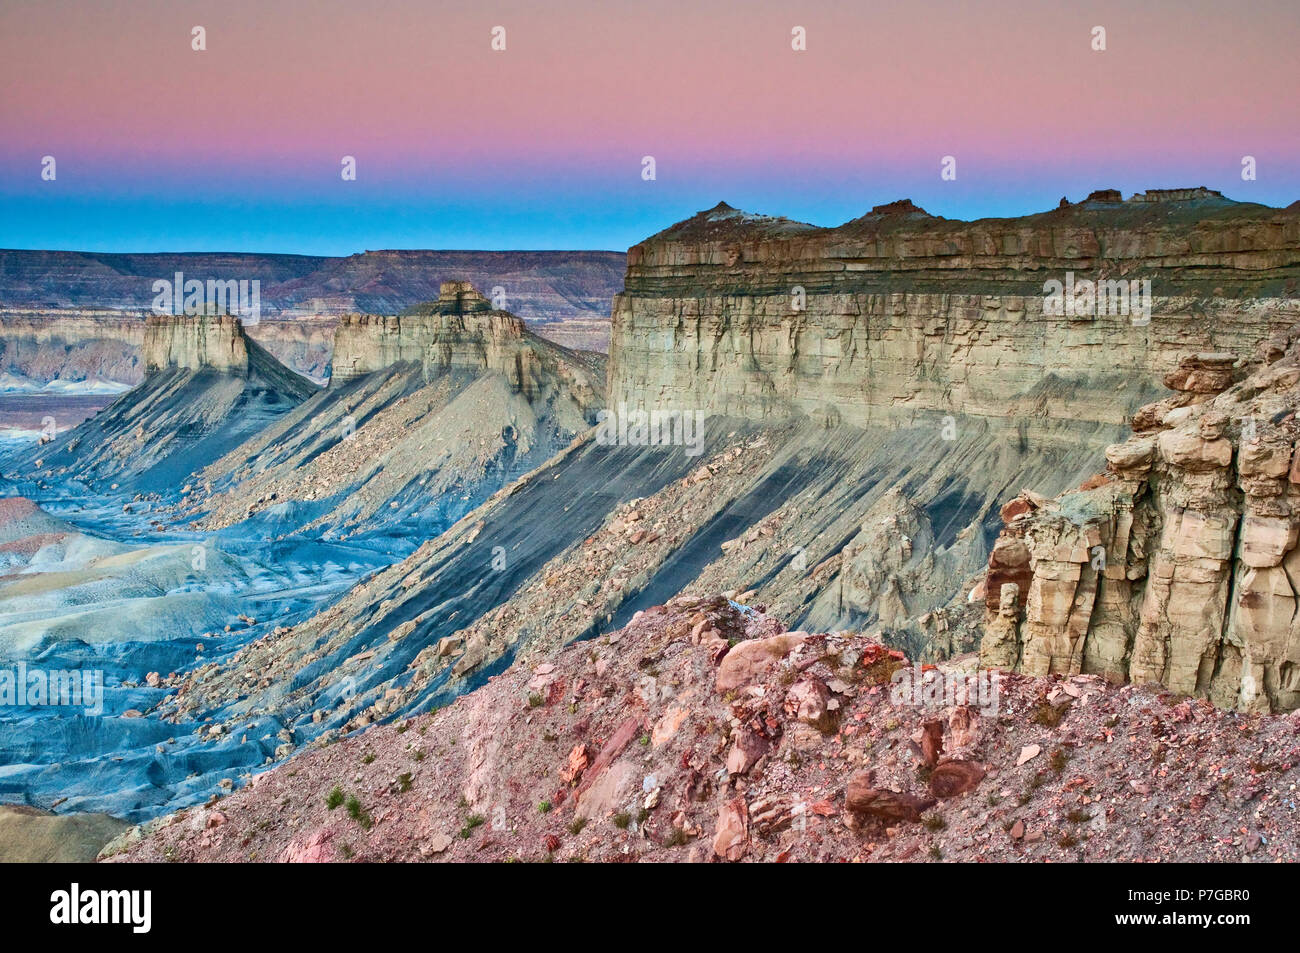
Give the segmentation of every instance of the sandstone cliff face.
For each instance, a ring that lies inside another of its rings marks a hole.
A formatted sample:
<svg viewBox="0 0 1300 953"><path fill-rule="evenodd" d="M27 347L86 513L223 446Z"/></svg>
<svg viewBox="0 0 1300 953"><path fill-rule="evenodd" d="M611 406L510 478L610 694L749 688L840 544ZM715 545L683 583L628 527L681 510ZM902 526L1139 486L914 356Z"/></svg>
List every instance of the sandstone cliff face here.
<svg viewBox="0 0 1300 953"><path fill-rule="evenodd" d="M1162 683L1176 692L1206 696L1219 705L1253 711L1282 711L1300 707L1300 621L1295 614L1300 583L1300 467L1296 446L1300 436L1300 352L1297 329L1263 344L1257 360L1238 368L1232 354L1190 355L1164 381L1176 394L1137 413L1131 439L1106 449L1107 471L1053 502L1026 493L1003 509L1006 526L991 556L986 586L988 611L981 655L986 664L1016 668L1030 674L1094 672L1112 679Z"/></svg>
<svg viewBox="0 0 1300 953"><path fill-rule="evenodd" d="M40 384L52 381L110 381L134 385L143 380L147 314L131 312L74 308L66 309L0 309L0 371ZM284 319L265 319L243 331L287 367L318 382L327 377L337 317L304 316Z"/></svg>
<svg viewBox="0 0 1300 953"><path fill-rule="evenodd" d="M248 372L249 358L247 339L238 318L228 315L213 316L201 315L152 315L146 321L143 351L146 373L171 368L190 370L208 368L243 375Z"/></svg>
<svg viewBox="0 0 1300 953"><path fill-rule="evenodd" d="M859 425L907 423L937 415L964 414L1021 426L1043 416L1120 424L1190 347L1246 353L1264 336L1287 327L1296 312L1281 305L1300 275L1300 213L1232 202L1195 190L1142 202L1087 201L1039 215L965 223L935 218L907 203L894 203L832 230L745 214L720 204L630 249L625 291L614 299L610 364L610 406L694 408L757 419L805 413ZM1044 313L1043 282L1065 279L1067 271L1087 279L1151 280L1151 322L1135 324L1131 315L1056 316Z"/></svg>
<svg viewBox="0 0 1300 953"><path fill-rule="evenodd" d="M0 372L41 384L51 381L110 381L135 385L144 377L140 349L143 343L145 322L142 316L109 311L74 309L51 311L0 308Z"/></svg>
<svg viewBox="0 0 1300 953"><path fill-rule="evenodd" d="M580 364L559 357L569 352L528 332L523 321L513 314L493 309L487 299L467 281L454 281L441 284L438 300L397 315L348 315L341 319L335 338L331 380L339 384L402 362L421 366L426 381L456 369L504 375L513 389L532 399L548 387L548 374L558 374L585 405L598 405L604 385L597 375L583 373Z"/></svg>
<svg viewBox="0 0 1300 953"><path fill-rule="evenodd" d="M911 475L863 521L861 531L807 574L820 584L765 575L760 592L782 603L801 590L810 614L870 604L864 618L894 626L944 602L941 593L985 550L976 524L940 549L918 505L934 515L955 491L990 504L1028 468L1055 473L1040 489L1058 491L1065 448L1101 450L1130 421L1145 437L1110 458L1118 476L1090 493L1107 502L1048 504L1030 494L1011 510L1041 506L1044 515L1011 524L990 555L984 660L1032 672L1093 672L1207 694L1220 704L1291 709L1300 703L1300 638L1290 633L1298 586L1283 564L1300 529L1291 523L1286 480L1292 445L1269 452L1279 408L1256 408L1261 436L1236 450L1229 422L1194 410L1242 375L1232 369L1261 343L1300 322L1300 213L1232 202L1207 190L1156 190L1125 201L1110 191L1041 215L966 223L936 219L904 201L830 230L718 207L664 231L631 250L625 291L615 299L610 364L610 406L693 409L768 422L799 415L890 434L896 452L950 480L927 487ZM1145 313L1051 313L1043 282L1068 280L1150 281L1150 321ZM953 467L975 425L991 441L1015 440L1015 454L992 466ZM928 447L913 434L947 424L950 444ZM1164 394L1160 381L1177 395L1144 410L1141 405Z"/></svg>
<svg viewBox="0 0 1300 953"><path fill-rule="evenodd" d="M370 687L320 723L352 727L467 690L504 655L605 631L681 592L728 592L768 608L790 625L830 630L879 628L882 637L926 660L971 650L980 638L966 603L1001 528L997 507L1023 485L1056 493L1087 477L1104 446L1124 437L1126 419L1163 391L1160 374L1176 372L1187 347L1252 349L1273 327L1300 322L1300 305L1290 299L1254 296L1286 283L1300 264L1300 237L1287 213L1198 196L1135 206L1098 200L1024 220L951 224L896 205L833 231L718 209L675 227L631 250L625 293L616 298L608 406L711 411L701 457L688 457L679 446L605 446L589 436L488 502L393 570L359 587L335 608L292 630L278 654L284 680L321 651L376 650ZM452 288L425 314L344 323L336 353L362 371L397 360L422 369L517 348L509 323L489 323L483 305ZM1115 261L1084 256L1098 237L1115 255L1138 262L1178 298L1156 299L1148 326L1118 314L1077 320L1043 314L1041 288L1048 275L1120 273ZM541 512L565 512L565 519L522 541L520 525ZM305 706L331 697L336 676L301 683ZM504 572L484 576L494 545L511 553ZM789 311L794 282L806 282L807 309ZM389 696L386 681L412 668L418 672ZM1182 377L1214 377L1217 364Z"/></svg>
<svg viewBox="0 0 1300 953"><path fill-rule="evenodd" d="M16 462L39 484L49 477L84 480L92 486L111 481L110 488L130 487L149 492L178 492L188 476L265 427L317 392L317 386L277 362L267 351L247 337L238 318L230 316L167 316L148 317L141 351L147 370L142 384L125 393L96 416L59 436L54 442L24 451Z"/></svg>
<svg viewBox="0 0 1300 953"><path fill-rule="evenodd" d="M159 279L174 280L176 271L197 279L260 281L263 321L244 330L290 369L321 383L328 375L334 333L340 317L357 311L391 315L435 297L444 278L466 278L482 289L502 288L508 309L565 347L607 351L609 300L620 287L626 259L624 253L589 251L527 252L427 251L378 251L338 258L249 254L98 254L51 251L0 250L0 372L34 382L100 380L136 385L144 376L145 317L156 296L152 284Z"/></svg>
<svg viewBox="0 0 1300 953"><path fill-rule="evenodd" d="M197 475L197 490L186 502L185 512L210 529L252 518L266 521L267 531L279 534L300 530L387 534L415 540L437 535L507 482L538 466L589 427L603 402L603 362L598 355L572 353L529 332L517 316L496 310L467 282L445 282L437 300L398 316L350 315L339 323L334 347L335 363L329 387L247 442L235 447Z"/></svg>

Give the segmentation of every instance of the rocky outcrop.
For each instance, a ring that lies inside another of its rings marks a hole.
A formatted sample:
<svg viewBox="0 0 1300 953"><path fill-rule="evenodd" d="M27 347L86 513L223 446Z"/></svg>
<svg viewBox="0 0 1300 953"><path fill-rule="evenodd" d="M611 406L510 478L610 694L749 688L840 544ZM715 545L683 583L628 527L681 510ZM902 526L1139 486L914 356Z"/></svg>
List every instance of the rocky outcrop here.
<svg viewBox="0 0 1300 953"><path fill-rule="evenodd" d="M564 347L607 351L609 302L622 283L626 255L614 252L376 251L345 257L243 254L99 254L53 251L0 250L0 372L25 383L105 381L136 385L144 378L145 319L155 301L154 281L174 281L176 272L198 280L259 280L262 320L244 330L288 368L321 384L327 377L335 329L342 317L359 312L392 315L436 297L442 281L458 277L490 292L499 288L506 307Z"/></svg>
<svg viewBox="0 0 1300 953"><path fill-rule="evenodd" d="M145 325L143 316L102 310L72 309L57 311L40 311L20 309L0 309L0 373L39 385L52 381L75 382L107 381L133 385L142 380L144 371L140 357Z"/></svg>
<svg viewBox="0 0 1300 953"><path fill-rule="evenodd" d="M1148 382L1158 381L1189 348L1247 354L1264 335L1296 321L1295 286L1300 273L1300 214L1198 194L1135 202L1089 200L1037 215L966 223L936 218L905 202L882 207L831 230L737 211L722 203L631 248L624 291L614 301L610 367L610 406L690 407L757 420L805 413L859 425L895 425L962 414L1024 429L1043 417L1118 424L1153 393ZM1067 280L1067 271L1081 279L1150 280L1150 321L1144 313L1057 315L1045 308L1044 282Z"/></svg>
<svg viewBox="0 0 1300 953"><path fill-rule="evenodd" d="M331 381L341 383L403 362L420 366L426 381L455 369L504 375L513 389L532 399L546 388L549 375L559 375L580 401L591 408L602 402L604 383L598 376L582 372L582 366L599 367L597 359L576 360L568 351L529 332L521 318L496 308L467 281L454 281L441 284L438 299L393 316L351 314L343 318L336 333Z"/></svg>
<svg viewBox="0 0 1300 953"><path fill-rule="evenodd" d="M98 415L61 434L52 443L22 452L17 460L21 477L34 479L39 486L51 478L76 479L151 492L178 492L188 475L278 419L317 391L316 385L287 369L245 334L239 319L228 315L174 316L151 316L146 322L142 354L148 371L141 384L121 396Z"/></svg>
<svg viewBox="0 0 1300 953"><path fill-rule="evenodd" d="M1300 831L1288 810L1299 778L1294 720L1241 716L1142 686L1114 686L1087 674L1064 679L974 673L967 660L923 669L863 634L787 631L771 616L715 595L677 598L639 614L609 636L565 647L541 659L517 659L476 691L449 704L303 751L289 763L236 782L237 789L130 829L100 852L104 861L462 862L517 861L665 862L950 861L1293 861L1300 857ZM1152 823L1177 811L1178 823Z"/></svg>
<svg viewBox="0 0 1300 953"><path fill-rule="evenodd" d="M1162 397L1180 405L1204 402L1223 377L1225 341L1245 355L1278 323L1300 319L1295 300L1265 295L1288 280L1298 247L1284 213L1207 198L1131 205L1104 195L1027 222L943 223L910 206L893 205L836 231L716 210L650 240L631 255L627 290L616 305L610 393L613 406L710 412L698 445L603 439L590 430L483 501L475 496L502 449L488 423L531 409L517 349L545 354L474 296L453 287L422 312L348 323L338 351L353 366L311 405L213 469L213 496L201 495L197 517L215 527L265 508L269 527L310 530L299 514L335 513L359 480L373 486L351 531L375 513L425 512L429 486L470 505L436 514L455 523L434 537L379 518L380 526L425 542L404 560L363 580L324 611L270 634L196 678L186 677L158 713L182 722L209 716L229 724L273 711L309 746L394 718L419 715L486 684L511 661L536 660L566 642L603 636L676 597L723 593L801 630L866 632L915 658L933 662L975 649L985 605L998 608L1002 653L1021 660L1023 606L1037 598L1028 541L998 542L1002 505L1025 485L1051 496L1089 477L1104 447L1121 439L1142 406ZM1074 244L1095 233L1152 269L1191 305L1142 325L1121 314L1080 320L1045 314L1025 290L1065 263L1102 269L1114 263L1075 255ZM1071 637L1081 623L1069 611L1034 632L1046 644ZM777 311L794 276L808 281L805 311ZM1190 250L1246 243L1241 255L1214 252L1194 271ZM497 404L461 400L466 386L492 388ZM1026 495L1002 514L1048 508L1048 499ZM1221 295L1197 305L1198 282L1211 274ZM350 442L332 423L349 417L358 425ZM978 584L992 555L1001 578ZM743 814L731 811L728 832L744 832ZM1162 375L1185 390L1167 398ZM1180 366L1187 344L1203 358ZM438 482L468 472L474 485ZM1284 240L1270 247L1276 217Z"/></svg>
<svg viewBox="0 0 1300 953"><path fill-rule="evenodd" d="M1162 391L1155 368L1196 389L1222 372L1215 360L1179 371L1180 342L1232 342L1249 352L1274 323L1300 318L1294 300L1226 297L1230 284L1259 291L1295 268L1300 242L1283 212L1208 199L1137 207L1103 197L1025 220L951 224L899 203L832 231L715 208L632 249L626 292L616 301L610 404L715 412L696 459L674 446L608 446L589 435L478 508L400 564L361 585L332 609L274 638L273 655L242 658L177 704L180 717L237 698L247 675L274 665L275 681L295 684L295 704L309 736L422 709L475 686L500 659L602 632L684 591L741 594L799 628L866 629L928 661L975 648L979 603L966 601L998 538L998 505L1026 484L1054 493L1079 483L1105 445L1123 437L1123 422ZM337 393L401 365L422 375L471 363L498 368L518 387L518 328L466 289L450 286L422 312L344 323L336 354L362 376L336 368ZM1264 247L1237 257L1216 250L1203 267L1224 284L1223 299L1138 326L1123 315L1076 321L1048 315L1023 292L1062 265L1103 267L1075 247L1094 234L1172 282L1184 280L1177 248ZM249 501L315 491L301 473L268 467L276 485L234 482L227 494L241 517ZM321 664L322 653L356 653L365 650L368 689L333 707L342 670ZM990 592L995 606L1004 582L1015 583L1019 607L1030 595L1030 574L1001 543L995 557L1010 567ZM382 442L331 446L327 453L351 457L340 473L380 457ZM517 528L537 512L564 512L564 518L521 540ZM786 311L793 277L808 281L807 310ZM301 449L313 468L326 458L314 436ZM260 693L236 703L252 707L284 704ZM359 393L348 405L370 415L370 398ZM267 440L265 458L284 458L275 440ZM285 432L311 434L291 420Z"/></svg>
<svg viewBox="0 0 1300 953"><path fill-rule="evenodd" d="M506 483L544 462L590 426L603 403L603 360L599 355L573 353L530 332L516 315L497 310L468 282L445 282L438 299L399 315L348 315L337 326L331 386L244 445L238 446L198 474L195 493L186 501L185 512L205 528L218 528L255 516L271 519L277 534L303 529L385 533L421 539L436 535Z"/></svg>
<svg viewBox="0 0 1300 953"><path fill-rule="evenodd" d="M146 320L143 351L146 373L175 368L193 371L206 368L243 375L248 374L249 358L247 342L239 319L230 315L153 315Z"/></svg>
<svg viewBox="0 0 1300 953"><path fill-rule="evenodd" d="M526 336L524 321L512 314L493 309L489 301L468 282L443 282L437 300L391 316L353 314L342 317L335 341L332 380L340 382L402 362L420 364L428 377L449 368L467 368L512 374L520 387L524 384L517 362L530 363L529 358L520 358Z"/></svg>
<svg viewBox="0 0 1300 953"><path fill-rule="evenodd" d="M144 352L148 315L143 312L80 309L0 309L0 373L37 386L56 380L65 384L109 382L131 385L139 384L145 374ZM319 382L327 378L337 317L302 316L284 319L265 319L243 330L289 369Z"/></svg>
<svg viewBox="0 0 1300 953"><path fill-rule="evenodd" d="M1115 680L1159 683L1178 693L1206 697L1219 705L1253 711L1285 711L1300 707L1300 625L1295 614L1300 582L1300 466L1295 465L1300 434L1300 352L1296 330L1263 343L1256 361L1238 362L1231 354L1201 353L1188 356L1164 380L1174 395L1142 409L1134 418L1132 438L1106 449L1107 470L1054 501L1025 497L1003 510L1006 526L992 555L986 589L990 596L981 652L984 662L1033 674L1093 672ZM1023 597L1023 606L1007 602L1015 587Z"/></svg>

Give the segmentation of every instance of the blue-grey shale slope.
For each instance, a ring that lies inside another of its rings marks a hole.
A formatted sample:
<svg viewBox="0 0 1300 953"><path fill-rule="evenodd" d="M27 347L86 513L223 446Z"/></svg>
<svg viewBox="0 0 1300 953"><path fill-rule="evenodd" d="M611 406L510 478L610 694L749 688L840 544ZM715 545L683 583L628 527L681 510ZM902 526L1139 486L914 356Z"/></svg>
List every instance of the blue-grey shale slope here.
<svg viewBox="0 0 1300 953"><path fill-rule="evenodd" d="M525 395L499 373L454 367L431 374L416 363L405 361L330 386L272 424L266 430L195 475L195 491L176 512L200 528L214 530L249 521L259 522L270 537L295 535L325 538L389 538L399 544L428 538L455 522L499 489L556 454L593 421L597 406L558 386Z"/></svg>
<svg viewBox="0 0 1300 953"><path fill-rule="evenodd" d="M22 554L13 552L0 583L0 684L19 675L32 684L73 676L84 691L58 706L28 690L23 697L5 698L0 713L0 801L71 813L102 812L132 820L154 816L173 802L205 799L227 776L230 759L212 754L197 732L182 731L150 714L187 672L220 663L252 638L311 616L365 575L383 568L394 557L350 543L302 542L270 548L256 532L245 536L237 529L214 535L150 529L151 503L136 501L125 515L121 495L57 498L46 503L59 519L44 518ZM283 726L270 717L242 725L242 761L268 763L275 758Z"/></svg>
<svg viewBox="0 0 1300 953"><path fill-rule="evenodd" d="M0 711L0 800L62 812L104 812L135 821L203 799L241 782L245 774L292 754L304 737L277 705L246 706L237 725L212 712L178 723L161 717L174 709L173 692L212 677L250 642L280 636L442 532L507 484L557 454L594 420L603 387L603 358L570 352L530 335L514 317L439 313L420 317L439 324L431 359L395 359L370 371L341 375L326 389L300 388L229 323L182 321L150 351L154 367L143 385L112 409L53 444L30 449L7 491L34 498L67 524L27 514L13 526L28 537L65 526L76 543L47 544L0 582L0 662L53 672L98 672L104 684L102 709L22 705ZM242 693L286 691L269 669L241 684ZM383 345L366 337L383 322L354 321L354 346ZM491 366L494 326L510 353Z"/></svg>
<svg viewBox="0 0 1300 953"><path fill-rule="evenodd" d="M191 473L219 458L284 415L318 390L316 385L283 367L257 344L245 338L247 365L236 369L211 366L165 366L152 368L140 385L127 392L95 416L56 437L53 442L20 451L7 463L20 477L39 481L41 485L77 480L98 491L120 490L150 494L179 493Z"/></svg>
<svg viewBox="0 0 1300 953"><path fill-rule="evenodd" d="M294 750L381 721L430 709L476 687L520 657L542 657L560 643L610 632L637 611L650 610L684 591L729 591L751 603L768 605L794 625L882 626L897 644L922 644L935 636L917 616L952 614L951 642L970 641L975 633L961 628L966 588L987 560L1000 505L1024 484L1063 489L1094 471L1096 447L1116 438L1112 426L1067 424L1025 446L1008 433L962 418L955 440L945 440L938 422L899 430L817 426L805 418L769 425L712 417L699 457L678 446L608 446L590 434L493 498L403 561L377 574L310 619L249 644L221 665L188 678L158 710L190 731L212 723L227 726L206 745L229 760L232 772L253 768L234 739L238 724L271 713L290 730Z"/></svg>

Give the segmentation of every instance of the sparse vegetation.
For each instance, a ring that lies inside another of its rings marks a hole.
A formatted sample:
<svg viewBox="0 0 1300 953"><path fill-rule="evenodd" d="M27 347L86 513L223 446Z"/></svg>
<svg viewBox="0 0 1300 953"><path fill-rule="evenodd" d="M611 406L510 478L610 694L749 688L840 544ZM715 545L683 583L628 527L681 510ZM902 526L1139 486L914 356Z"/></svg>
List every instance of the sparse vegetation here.
<svg viewBox="0 0 1300 953"><path fill-rule="evenodd" d="M887 656L878 659L869 665L858 670L857 679L872 685L882 686L890 684L896 671L903 667L903 662Z"/></svg>
<svg viewBox="0 0 1300 953"><path fill-rule="evenodd" d="M627 812L620 812L614 815L613 820L615 827L622 829L627 829L631 822L631 814Z"/></svg>
<svg viewBox="0 0 1300 953"><path fill-rule="evenodd" d="M669 835L664 840L662 846L666 848L681 846L685 845L689 839L687 834L682 828L674 827Z"/></svg>
<svg viewBox="0 0 1300 953"><path fill-rule="evenodd" d="M325 802L328 809L332 811L344 803L345 796L340 786L336 785L328 794Z"/></svg>
<svg viewBox="0 0 1300 953"><path fill-rule="evenodd" d="M1060 723L1064 716L1067 707L1057 707L1043 698L1035 706L1032 720L1035 724L1054 728Z"/></svg>
<svg viewBox="0 0 1300 953"><path fill-rule="evenodd" d="M373 825L373 821L370 815L364 808L355 794L348 797L345 803L345 808L349 816L363 827L363 829L369 830Z"/></svg>
<svg viewBox="0 0 1300 953"><path fill-rule="evenodd" d="M466 818L465 823L459 832L459 836L463 839L468 839L472 834L473 830L482 825L486 822L486 818L480 814L473 814Z"/></svg>

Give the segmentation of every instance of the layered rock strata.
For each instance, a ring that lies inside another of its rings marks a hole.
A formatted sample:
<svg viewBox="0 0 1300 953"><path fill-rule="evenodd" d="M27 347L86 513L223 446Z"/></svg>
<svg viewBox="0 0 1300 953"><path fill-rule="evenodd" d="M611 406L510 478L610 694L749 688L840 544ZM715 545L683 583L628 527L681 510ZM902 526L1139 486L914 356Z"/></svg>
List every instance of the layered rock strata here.
<svg viewBox="0 0 1300 953"><path fill-rule="evenodd" d="M1295 615L1300 582L1300 460L1296 459L1300 430L1300 353L1297 329L1267 341L1249 363L1221 353L1192 354L1164 379L1174 395L1142 409L1133 419L1134 436L1106 449L1107 470L1053 501L1025 494L1003 509L1006 525L989 560L985 633L981 649L983 663L1030 673L1098 673L1114 680L1160 683L1177 692L1208 697L1216 704L1253 711L1283 711L1300 707L1300 622Z"/></svg>
<svg viewBox="0 0 1300 953"><path fill-rule="evenodd" d="M183 511L204 528L216 529L257 515L277 535L298 531L382 532L417 539L436 535L510 480L539 465L594 423L604 389L603 360L599 355L573 353L528 331L519 317L493 308L469 282L444 282L439 299L396 316L350 315L337 326L330 386L247 443L236 447L199 474Z"/></svg>
<svg viewBox="0 0 1300 953"><path fill-rule="evenodd" d="M141 384L121 396L98 415L57 437L52 443L22 452L17 461L21 474L42 483L51 477L109 482L109 490L127 486L146 492L178 492L192 470L206 465L292 409L319 390L313 383L287 369L246 335L237 317L214 316L152 316L147 320L143 354L147 372Z"/></svg>
<svg viewBox="0 0 1300 953"><path fill-rule="evenodd" d="M1023 426L1045 416L1117 425L1153 392L1143 389L1169 371L1189 348L1247 353L1266 333L1288 327L1296 312L1279 305L1300 278L1300 212L1232 202L1216 194L1194 190L1137 202L1115 202L1104 196L1025 218L957 222L931 216L907 202L878 207L867 215L831 230L737 211L723 204L660 233L629 250L626 287L613 304L609 405L703 408L710 412L760 419L796 414L825 415L850 424L891 426L956 413ZM1066 282L1068 272L1080 280L1150 281L1150 312L1055 314L1045 307L1044 282Z"/></svg>
<svg viewBox="0 0 1300 953"><path fill-rule="evenodd" d="M249 367L249 354L246 337L239 319L230 315L153 315L146 320L143 351L146 373L173 368L193 371L205 368L245 375Z"/></svg>
<svg viewBox="0 0 1300 953"><path fill-rule="evenodd" d="M0 372L40 384L55 380L68 382L107 381L136 384L144 377L139 354L144 335L144 322L139 316L91 309L73 309L55 312L0 308Z"/></svg>
<svg viewBox="0 0 1300 953"><path fill-rule="evenodd" d="M568 372L574 361L557 361L555 356L570 353L528 332L522 318L496 308L468 281L443 282L437 300L396 315L346 315L336 331L331 381L342 383L402 362L421 366L426 381L456 369L503 374L514 389L532 397L542 389L547 372L561 372L589 405L598 402L604 381L582 380Z"/></svg>
<svg viewBox="0 0 1300 953"><path fill-rule="evenodd" d="M1297 302L1282 296L1300 254L1291 213L1204 197L1130 205L1107 195L1024 221L950 224L895 205L835 231L714 209L634 248L625 293L616 301L609 409L699 410L710 415L695 456L683 444L601 440L590 432L474 509L401 562L357 585L329 609L249 645L236 656L185 679L158 712L181 723L204 718L232 726L258 712L282 716L298 744L318 744L393 717L419 714L483 685L506 666L569 641L605 634L683 593L723 593L802 629L867 631L928 661L978 646L978 584L1002 525L997 508L1025 485L1053 495L1084 480L1142 406L1165 395L1160 376L1167 373L1195 399L1224 373L1223 351L1241 358L1277 325L1300 322ZM452 291L427 312L369 325L381 340L340 346L364 372L329 389L364 421L372 412L368 382L409 367L411 386L470 355L508 354L515 346L508 322L492 324L481 304ZM1153 305L1150 325L1119 314L1077 320L1042 314L1041 285L1069 267L1142 278L1130 258L1188 306L1177 313ZM331 454L361 456L323 433L292 424L293 452L309 466ZM1019 659L1020 605L1030 597L1033 573L1009 564L1005 622ZM277 476L276 494L308 474L279 468L273 440L250 468ZM1083 254L1075 244L1103 234L1107 255ZM805 281L803 308L786 310L795 281ZM1179 371L1187 349L1210 356ZM252 484L236 482L231 496L247 502ZM879 321L864 318L878 302L890 304ZM922 302L946 316L929 324ZM965 248L992 228L996 240Z"/></svg>
<svg viewBox="0 0 1300 953"><path fill-rule="evenodd" d="M509 308L533 322L606 317L609 298L619 289L625 264L624 253L603 251L518 251L378 250L342 257L233 253L171 253L121 254L0 249L0 306L31 309L111 308L140 312L150 309L155 298L154 281L173 280L176 272L197 280L258 280L263 312L267 317L334 316L356 311L389 314L434 298L441 282L458 277L485 289L502 288Z"/></svg>

